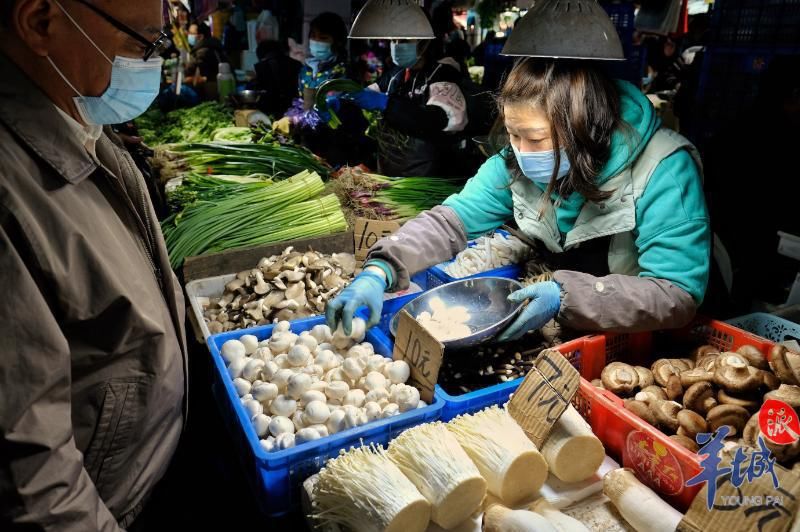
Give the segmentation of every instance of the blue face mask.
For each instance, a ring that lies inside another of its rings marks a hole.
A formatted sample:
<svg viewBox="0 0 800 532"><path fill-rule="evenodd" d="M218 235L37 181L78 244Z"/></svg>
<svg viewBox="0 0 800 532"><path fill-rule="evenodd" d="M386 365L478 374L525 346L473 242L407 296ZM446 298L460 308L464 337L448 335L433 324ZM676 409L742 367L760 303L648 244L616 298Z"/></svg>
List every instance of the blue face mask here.
<svg viewBox="0 0 800 532"><path fill-rule="evenodd" d="M196 45L197 41L197 35L195 34L188 34L187 36L187 40L190 46L194 47Z"/></svg>
<svg viewBox="0 0 800 532"><path fill-rule="evenodd" d="M58 74L78 96L73 99L78 112L87 125L103 125L124 123L142 115L149 107L159 93L163 58L153 57L147 61L117 56L112 61L74 20L58 2L55 2L71 22L112 66L111 78L108 88L100 97L83 96L66 77L48 56L47 59Z"/></svg>
<svg viewBox="0 0 800 532"><path fill-rule="evenodd" d="M525 176L535 182L546 184L550 183L555 165L555 157L554 150L543 151L539 152L521 152L512 144L512 148L520 168ZM556 179L560 179L567 175L570 169L570 163L565 151L561 148L560 153L560 164Z"/></svg>
<svg viewBox="0 0 800 532"><path fill-rule="evenodd" d="M332 49L332 45L329 43L322 42L311 39L309 42L309 48L310 54L313 58L318 60L324 62L330 59L334 55Z"/></svg>
<svg viewBox="0 0 800 532"><path fill-rule="evenodd" d="M393 62L398 66L402 68L411 68L418 61L417 50L417 46L416 42L402 43L391 42L390 49Z"/></svg>

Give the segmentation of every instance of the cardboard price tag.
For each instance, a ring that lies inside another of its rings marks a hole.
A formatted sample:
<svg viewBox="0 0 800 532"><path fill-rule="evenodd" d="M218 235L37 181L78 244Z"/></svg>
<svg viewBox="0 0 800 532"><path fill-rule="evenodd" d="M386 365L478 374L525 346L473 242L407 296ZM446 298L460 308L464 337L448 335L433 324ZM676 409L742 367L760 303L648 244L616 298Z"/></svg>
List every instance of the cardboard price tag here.
<svg viewBox="0 0 800 532"><path fill-rule="evenodd" d="M563 413L578 390L580 382L580 374L561 353L553 349L546 349L539 354L532 367L508 404L508 412L517 422L536 446L540 448L549 435L553 426Z"/></svg>
<svg viewBox="0 0 800 532"><path fill-rule="evenodd" d="M775 487L770 473L744 482L738 487L733 484L730 473L717 479L713 506L710 510L707 504L708 484L704 485L695 497L688 511L677 527L677 532L729 532L735 530L757 530L763 532L783 532L791 529L795 517L800 509L800 477L776 464L774 470L778 479L779 487ZM731 456L723 453L722 465L731 466Z"/></svg>
<svg viewBox="0 0 800 532"><path fill-rule="evenodd" d="M393 360L404 360L409 364L411 371L409 383L419 389L421 399L429 403L433 400L434 388L438 379L438 374L443 360L444 346L436 339L406 311L402 310L399 319L393 355Z"/></svg>
<svg viewBox="0 0 800 532"><path fill-rule="evenodd" d="M362 218L357 218L354 225L354 243L355 257L358 262L362 262L366 259L369 249L380 239L391 235L401 227L397 222L391 221L379 221Z"/></svg>

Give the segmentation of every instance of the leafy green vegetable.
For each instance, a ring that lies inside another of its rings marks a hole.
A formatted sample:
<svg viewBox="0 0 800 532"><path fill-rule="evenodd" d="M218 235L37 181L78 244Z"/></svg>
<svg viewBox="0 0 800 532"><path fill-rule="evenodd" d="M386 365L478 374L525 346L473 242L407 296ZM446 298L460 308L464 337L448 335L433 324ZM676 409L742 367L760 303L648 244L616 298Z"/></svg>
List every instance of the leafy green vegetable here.
<svg viewBox="0 0 800 532"><path fill-rule="evenodd" d="M135 120L140 134L147 145L154 146L182 142L200 142L212 140L213 134L218 129L233 126L233 113L230 108L215 102L206 102L194 107L175 110L165 114L156 108L152 108Z"/></svg>

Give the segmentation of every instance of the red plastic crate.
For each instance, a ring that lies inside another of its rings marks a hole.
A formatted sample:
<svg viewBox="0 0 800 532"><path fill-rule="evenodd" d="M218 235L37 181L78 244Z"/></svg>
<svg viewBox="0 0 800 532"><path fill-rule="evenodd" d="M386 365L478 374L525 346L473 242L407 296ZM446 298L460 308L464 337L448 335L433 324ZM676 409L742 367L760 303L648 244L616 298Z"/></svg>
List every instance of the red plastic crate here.
<svg viewBox="0 0 800 532"><path fill-rule="evenodd" d="M603 443L608 454L635 471L638 478L652 488L675 507L685 513L701 486L686 487L685 482L700 472L699 456L670 440L668 436L624 408L622 399L610 392L593 386L589 381L599 377L605 364L617 360L649 367L652 361L661 357L661 353L653 353L654 337L660 335L659 340L671 340L676 343L699 345L710 344L724 351L735 350L746 344L753 345L768 356L774 343L722 322L702 319L697 321L690 327L673 331L652 332L628 334L603 334L585 338L580 361L573 361L583 378L573 402Z"/></svg>

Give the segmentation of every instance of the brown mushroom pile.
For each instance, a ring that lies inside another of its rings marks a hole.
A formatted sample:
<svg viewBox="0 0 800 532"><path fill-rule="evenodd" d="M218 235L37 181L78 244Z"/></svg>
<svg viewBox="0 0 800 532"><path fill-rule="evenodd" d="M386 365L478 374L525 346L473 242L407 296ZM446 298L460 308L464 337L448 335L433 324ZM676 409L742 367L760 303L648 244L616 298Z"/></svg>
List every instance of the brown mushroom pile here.
<svg viewBox="0 0 800 532"><path fill-rule="evenodd" d="M656 360L649 369L620 362L612 362L605 367L600 378L592 381L594 385L608 390L623 398L625 408L666 433L679 444L694 452L698 450L695 437L697 433L716 430L724 424L732 428L729 437L751 446L756 444L759 431L757 414L764 401L770 398L781 399L796 408L800 407L800 355L779 345L773 346L769 360L755 347L746 344L734 352L721 352L711 345L704 345L694 350L690 358ZM800 458L800 443L782 446L767 442L782 465L790 465Z"/></svg>
<svg viewBox="0 0 800 532"><path fill-rule="evenodd" d="M294 250L289 246L279 255L261 259L256 268L240 272L233 280L226 284L224 292L220 297L210 298L204 308L204 318L211 334L272 323L276 321L288 321L313 316L324 312L326 303L352 281L356 267L355 257L348 253L325 255L311 250L303 253Z"/></svg>

